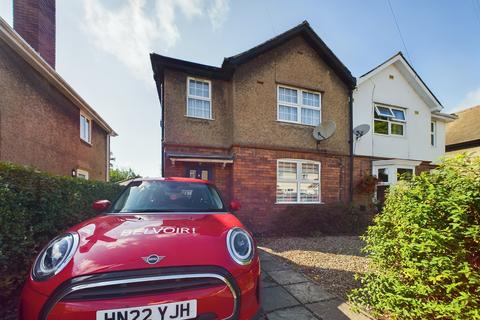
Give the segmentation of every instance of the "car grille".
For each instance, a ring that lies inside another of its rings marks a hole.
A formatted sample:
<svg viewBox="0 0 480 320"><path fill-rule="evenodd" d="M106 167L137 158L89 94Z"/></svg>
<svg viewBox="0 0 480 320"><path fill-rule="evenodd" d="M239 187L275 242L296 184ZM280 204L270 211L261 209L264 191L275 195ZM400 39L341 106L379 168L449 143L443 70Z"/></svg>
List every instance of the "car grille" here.
<svg viewBox="0 0 480 320"><path fill-rule="evenodd" d="M112 299L138 295L169 293L177 291L208 288L219 286L226 286L230 291L233 297L234 303L232 314L228 319L238 319L240 300L240 290L233 276L226 270L217 266L190 266L188 267L178 267L156 268L101 273L76 277L65 282L56 289L44 305L39 316L39 320L46 320L50 312L58 302L85 301L103 299ZM214 313L199 315L198 319L205 320L217 319Z"/></svg>
<svg viewBox="0 0 480 320"><path fill-rule="evenodd" d="M214 278L189 278L181 279L174 279L151 281L136 283L122 283L100 287L94 287L77 290L65 296L61 301L95 300L100 299L120 298L138 295L142 295L168 293L176 292L186 290L202 289L217 286L224 286L225 284L222 280Z"/></svg>

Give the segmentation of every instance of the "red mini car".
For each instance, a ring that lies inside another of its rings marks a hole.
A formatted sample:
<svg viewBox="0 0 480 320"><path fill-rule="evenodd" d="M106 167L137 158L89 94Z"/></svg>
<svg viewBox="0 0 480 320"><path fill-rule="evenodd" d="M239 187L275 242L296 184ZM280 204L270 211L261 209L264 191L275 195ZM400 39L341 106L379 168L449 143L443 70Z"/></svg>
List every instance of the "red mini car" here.
<svg viewBox="0 0 480 320"><path fill-rule="evenodd" d="M211 184L201 180L181 178L166 178L162 179L136 179L129 184L113 204L106 200L96 201L93 208L106 213L75 226L49 243L38 256L23 290L20 309L20 319L37 320L51 319L66 320L113 320L254 319L259 316L260 265L253 238L235 216L228 212L216 188ZM238 209L238 203L231 202L231 210Z"/></svg>

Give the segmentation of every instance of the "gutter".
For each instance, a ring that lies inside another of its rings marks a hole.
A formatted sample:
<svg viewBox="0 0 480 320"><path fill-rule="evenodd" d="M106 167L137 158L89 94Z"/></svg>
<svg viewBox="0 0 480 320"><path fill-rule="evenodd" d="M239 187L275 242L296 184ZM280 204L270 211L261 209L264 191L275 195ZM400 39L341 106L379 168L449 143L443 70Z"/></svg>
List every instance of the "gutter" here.
<svg viewBox="0 0 480 320"><path fill-rule="evenodd" d="M451 122L459 118L458 117L456 114L449 114L438 112L432 112L432 115L431 113L432 118L442 120L445 122Z"/></svg>

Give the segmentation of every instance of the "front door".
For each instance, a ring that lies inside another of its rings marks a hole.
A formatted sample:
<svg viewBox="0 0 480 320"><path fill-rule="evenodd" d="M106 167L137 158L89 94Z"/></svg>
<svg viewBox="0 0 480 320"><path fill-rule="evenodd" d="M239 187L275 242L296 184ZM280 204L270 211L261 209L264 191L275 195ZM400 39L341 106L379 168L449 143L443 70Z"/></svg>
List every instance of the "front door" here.
<svg viewBox="0 0 480 320"><path fill-rule="evenodd" d="M212 167L211 165L199 164L189 164L191 165L187 165L186 172L186 177L199 179L211 181L213 180L212 171Z"/></svg>

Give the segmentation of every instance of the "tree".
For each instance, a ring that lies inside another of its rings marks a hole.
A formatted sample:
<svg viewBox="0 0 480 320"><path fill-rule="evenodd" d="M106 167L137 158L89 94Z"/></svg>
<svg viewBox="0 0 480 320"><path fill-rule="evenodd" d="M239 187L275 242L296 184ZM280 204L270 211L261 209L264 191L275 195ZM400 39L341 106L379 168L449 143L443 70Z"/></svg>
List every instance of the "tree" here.
<svg viewBox="0 0 480 320"><path fill-rule="evenodd" d="M111 168L109 174L110 182L111 182L115 183L135 178L140 177L140 175L134 172L135 171L131 168Z"/></svg>

